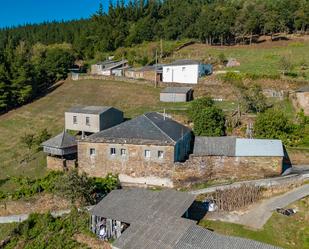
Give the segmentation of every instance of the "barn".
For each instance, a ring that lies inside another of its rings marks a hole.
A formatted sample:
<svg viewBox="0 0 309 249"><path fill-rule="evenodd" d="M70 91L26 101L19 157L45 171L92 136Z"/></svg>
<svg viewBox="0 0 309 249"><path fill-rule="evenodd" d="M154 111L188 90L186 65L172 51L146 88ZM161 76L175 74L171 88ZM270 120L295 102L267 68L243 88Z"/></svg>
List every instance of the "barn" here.
<svg viewBox="0 0 309 249"><path fill-rule="evenodd" d="M168 87L164 89L163 89L160 94L160 101L165 102L187 102L193 99L193 92L192 88L188 87Z"/></svg>

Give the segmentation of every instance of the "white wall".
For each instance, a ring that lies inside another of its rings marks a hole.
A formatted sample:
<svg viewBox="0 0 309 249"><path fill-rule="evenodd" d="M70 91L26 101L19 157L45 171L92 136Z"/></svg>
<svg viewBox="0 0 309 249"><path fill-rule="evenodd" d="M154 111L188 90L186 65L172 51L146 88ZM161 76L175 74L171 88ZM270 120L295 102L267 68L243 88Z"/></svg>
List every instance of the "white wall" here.
<svg viewBox="0 0 309 249"><path fill-rule="evenodd" d="M88 132L95 133L100 131L100 116L96 114L88 114L76 113L66 112L65 115L65 129L70 130L79 131L83 131ZM89 117L90 119L90 125L86 125L86 117ZM77 118L77 124L74 124L73 121L73 116L76 116Z"/></svg>
<svg viewBox="0 0 309 249"><path fill-rule="evenodd" d="M199 73L199 65L197 64L195 65L180 65L174 66L176 65L171 65L163 66L163 82L188 83L186 84L196 84L198 83Z"/></svg>

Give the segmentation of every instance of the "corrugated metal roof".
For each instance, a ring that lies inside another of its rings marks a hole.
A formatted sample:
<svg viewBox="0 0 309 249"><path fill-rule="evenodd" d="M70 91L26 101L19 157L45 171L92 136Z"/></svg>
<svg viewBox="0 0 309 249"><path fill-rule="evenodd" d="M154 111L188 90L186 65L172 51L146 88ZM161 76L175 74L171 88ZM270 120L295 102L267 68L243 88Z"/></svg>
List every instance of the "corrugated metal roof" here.
<svg viewBox="0 0 309 249"><path fill-rule="evenodd" d="M251 240L229 236L220 235L215 233L196 225L192 225L184 234L178 242L173 249L279 249L281 248L270 245Z"/></svg>
<svg viewBox="0 0 309 249"><path fill-rule="evenodd" d="M192 88L190 87L168 87L164 88L161 92L162 93L181 93L185 94L192 90Z"/></svg>
<svg viewBox="0 0 309 249"><path fill-rule="evenodd" d="M93 215L118 220L129 223L138 221L142 222L150 217L159 217L163 214L168 216L181 217L193 202L195 198L193 195L186 193L172 190L152 191L144 189L126 189L122 190L114 190L90 211Z"/></svg>
<svg viewBox="0 0 309 249"><path fill-rule="evenodd" d="M281 140L258 139L236 139L236 145L235 156L266 156L264 157L271 156L275 156L282 157L284 156L283 145Z"/></svg>
<svg viewBox="0 0 309 249"><path fill-rule="evenodd" d="M67 132L63 131L63 132L52 138L42 143L41 145L45 147L50 147L59 149L63 149L72 147L77 146L77 142L75 137L68 134Z"/></svg>
<svg viewBox="0 0 309 249"><path fill-rule="evenodd" d="M183 137L186 133L190 132L190 129L183 125L169 118L165 118L161 115L153 112L142 115L113 127L90 136L83 141L92 142L100 142L119 143L124 144L128 143L135 144L148 144L169 145L174 144Z"/></svg>
<svg viewBox="0 0 309 249"><path fill-rule="evenodd" d="M277 156L282 157L284 156L283 145L281 140L260 139L249 139L230 137L197 137L195 138L193 154L196 156L249 156L247 157L254 156L256 157L261 156L270 157Z"/></svg>
<svg viewBox="0 0 309 249"><path fill-rule="evenodd" d="M195 138L193 154L196 156L235 156L235 150L236 138L234 137L197 137Z"/></svg>
<svg viewBox="0 0 309 249"><path fill-rule="evenodd" d="M113 107L103 106L76 106L71 108L66 112L76 113L93 114L100 114L112 108Z"/></svg>

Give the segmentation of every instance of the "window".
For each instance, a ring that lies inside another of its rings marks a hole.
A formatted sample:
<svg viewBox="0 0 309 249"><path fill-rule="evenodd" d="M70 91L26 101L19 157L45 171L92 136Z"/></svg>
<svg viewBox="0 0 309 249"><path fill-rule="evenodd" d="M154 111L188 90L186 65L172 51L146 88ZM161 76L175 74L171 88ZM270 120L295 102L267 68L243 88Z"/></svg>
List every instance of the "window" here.
<svg viewBox="0 0 309 249"><path fill-rule="evenodd" d="M150 158L151 157L151 153L150 150L145 150L144 156L146 157L144 158Z"/></svg>
<svg viewBox="0 0 309 249"><path fill-rule="evenodd" d="M126 149L121 149L121 156L126 156Z"/></svg>
<svg viewBox="0 0 309 249"><path fill-rule="evenodd" d="M90 118L88 117L86 117L86 125L89 126L90 126Z"/></svg>
<svg viewBox="0 0 309 249"><path fill-rule="evenodd" d="M182 71L185 71L186 67L182 67Z"/></svg>
<svg viewBox="0 0 309 249"><path fill-rule="evenodd" d="M90 156L92 156L96 155L96 151L95 148L90 148Z"/></svg>
<svg viewBox="0 0 309 249"><path fill-rule="evenodd" d="M111 148L110 151L111 156L112 155L116 155L116 148Z"/></svg>
<svg viewBox="0 0 309 249"><path fill-rule="evenodd" d="M169 72L171 70L168 68L167 67L166 72Z"/></svg>
<svg viewBox="0 0 309 249"><path fill-rule="evenodd" d="M73 124L77 124L77 116L73 116Z"/></svg>
<svg viewBox="0 0 309 249"><path fill-rule="evenodd" d="M164 157L164 152L162 151L158 151L158 157L159 159L163 159Z"/></svg>

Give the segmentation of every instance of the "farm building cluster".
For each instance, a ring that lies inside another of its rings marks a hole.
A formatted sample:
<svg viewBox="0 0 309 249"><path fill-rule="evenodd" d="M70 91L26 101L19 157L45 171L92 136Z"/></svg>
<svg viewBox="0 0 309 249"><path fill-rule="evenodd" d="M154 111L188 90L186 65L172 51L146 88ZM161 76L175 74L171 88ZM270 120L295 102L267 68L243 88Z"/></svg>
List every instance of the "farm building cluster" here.
<svg viewBox="0 0 309 249"><path fill-rule="evenodd" d="M241 139L232 137L194 137L190 128L174 120L166 114L161 114L156 112L146 113L130 120L124 121L123 112L112 107L87 106L89 107L73 107L65 113L65 131L42 144L44 151L47 155L48 168L55 170L61 170L76 166L80 172L85 172L92 177L104 177L109 173L119 174L119 179L123 186L152 186L175 187L193 184L220 177L225 178L241 179L250 177L257 178L280 175L285 169L283 166L284 148L280 140ZM78 132L78 137L70 135L69 131Z"/></svg>
<svg viewBox="0 0 309 249"><path fill-rule="evenodd" d="M100 202L90 210L91 217L90 218L91 230L101 239L114 241L111 246L114 249L194 249L226 249L230 248L245 249L280 249L277 247L251 240L228 236L220 235L197 225L195 220L191 219L192 206L196 196L184 192L180 192L172 190L154 191L143 189L123 189L113 191Z"/></svg>
<svg viewBox="0 0 309 249"><path fill-rule="evenodd" d="M212 67L210 64L206 64L199 61L189 60L177 60L169 64L160 64L150 65L138 68L130 67L127 60L114 61L110 60L105 60L107 61L99 62L91 66L90 75L116 76L120 76L135 79L142 79L150 81L169 83L192 84L197 84L199 79L204 76L212 74Z"/></svg>

